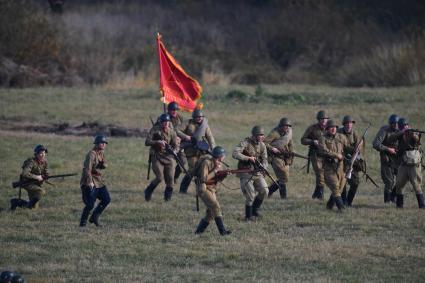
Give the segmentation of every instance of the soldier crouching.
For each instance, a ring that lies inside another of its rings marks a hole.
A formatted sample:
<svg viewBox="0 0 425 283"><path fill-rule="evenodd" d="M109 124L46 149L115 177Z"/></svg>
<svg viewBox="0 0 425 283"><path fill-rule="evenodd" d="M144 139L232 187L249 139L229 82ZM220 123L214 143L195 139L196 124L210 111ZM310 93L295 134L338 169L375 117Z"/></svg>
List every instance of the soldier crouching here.
<svg viewBox="0 0 425 283"><path fill-rule="evenodd" d="M199 160L194 169L194 176L198 195L204 203L207 208L205 217L200 222L194 234L199 234L203 233L213 219L215 220L218 230L221 235L227 235L231 233L231 231L225 229L222 219L222 214L220 206L216 197L216 183L214 180L216 173L221 169L221 164L225 157L225 151L221 146L216 146L212 151L212 156L204 156Z"/></svg>
<svg viewBox="0 0 425 283"><path fill-rule="evenodd" d="M238 165L238 169L250 168L255 169L255 162L260 162L266 169L268 165L267 158L267 151L264 142L264 132L261 126L254 126L251 132L252 133L251 137L247 137L236 146L232 154L233 158L239 160ZM268 187L263 175L259 171L253 174L245 173L238 173L237 175L240 179L240 183L241 189L245 197L245 221L253 220L253 216L258 217L260 216L259 209L264 199L268 194Z"/></svg>
<svg viewBox="0 0 425 283"><path fill-rule="evenodd" d="M148 185L144 191L145 199L146 201L150 201L154 190L164 179L166 186L164 193L164 200L167 201L171 200L174 182L174 175L176 163L172 154L168 151L178 148L178 139L176 133L170 126L170 116L167 114L162 114L159 119L160 124L152 127L146 140L145 145L151 147L150 152L152 159L152 168L156 178ZM170 150L166 150L168 146Z"/></svg>
<svg viewBox="0 0 425 283"><path fill-rule="evenodd" d="M107 163L104 157L104 151L108 143L105 136L101 135L97 135L94 140L94 148L87 153L84 163L80 184L82 195L82 199L85 206L82 213L80 221L80 226L82 227L86 226L87 220L91 211L94 207L97 198L100 201L92 213L89 219L89 222L94 224L99 227L100 226L99 219L100 215L108 205L110 203L111 199L103 177L100 171L106 169Z"/></svg>
<svg viewBox="0 0 425 283"><path fill-rule="evenodd" d="M322 136L319 142L319 152L323 157L324 179L326 185L331 189L331 195L327 204L327 209L332 209L335 203L340 212L344 207L343 200L342 202L341 194L346 182L343 160L344 160L344 152L348 145L348 143L344 135L337 133L337 126L333 120L328 120L326 126L326 134Z"/></svg>

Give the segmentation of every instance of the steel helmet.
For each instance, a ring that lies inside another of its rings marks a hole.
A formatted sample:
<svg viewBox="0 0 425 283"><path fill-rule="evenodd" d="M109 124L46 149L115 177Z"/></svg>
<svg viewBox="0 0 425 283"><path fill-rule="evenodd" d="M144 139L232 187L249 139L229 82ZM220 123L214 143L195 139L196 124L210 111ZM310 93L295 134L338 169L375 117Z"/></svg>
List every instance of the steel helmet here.
<svg viewBox="0 0 425 283"><path fill-rule="evenodd" d="M399 116L395 114L393 114L389 116L388 121L389 124L394 124L398 123L399 119Z"/></svg>
<svg viewBox="0 0 425 283"><path fill-rule="evenodd" d="M96 135L93 143L96 144L98 144L103 143L108 144L106 137L103 135Z"/></svg>
<svg viewBox="0 0 425 283"><path fill-rule="evenodd" d="M225 150L224 148L220 146L215 146L217 147L214 147L211 154L213 157L214 158L219 158L225 155Z"/></svg>
<svg viewBox="0 0 425 283"><path fill-rule="evenodd" d="M41 152L41 151L45 151L45 153L48 153L48 151L46 147L40 144L38 144L34 149L34 153L37 154Z"/></svg>
<svg viewBox="0 0 425 283"><path fill-rule="evenodd" d="M176 102L172 101L174 102L169 103L167 107L168 111L179 110L179 106Z"/></svg>

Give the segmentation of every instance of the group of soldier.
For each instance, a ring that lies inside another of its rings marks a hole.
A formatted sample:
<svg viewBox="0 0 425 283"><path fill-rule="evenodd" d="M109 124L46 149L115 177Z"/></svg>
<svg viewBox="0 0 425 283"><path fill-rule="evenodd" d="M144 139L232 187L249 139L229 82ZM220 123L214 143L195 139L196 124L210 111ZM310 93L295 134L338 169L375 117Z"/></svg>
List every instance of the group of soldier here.
<svg viewBox="0 0 425 283"><path fill-rule="evenodd" d="M238 161L238 168L234 170L223 167L228 166L224 161L226 153L223 147L217 146L207 119L199 108L192 111L192 118L186 123L178 112L179 108L178 103L172 102L167 105L167 112L161 115L151 128L144 144L150 147L149 158L149 167L153 170L155 177L144 190L145 201L150 201L154 191L161 182L165 181L164 200L170 201L180 174L185 173L180 184L180 193L186 194L192 181L196 184L196 194L206 206L206 215L200 221L195 233L202 234L213 219L221 235L227 235L232 232L224 227L220 205L216 197L217 183L223 180L227 175L235 173L240 180L240 187L245 199L245 221L253 221L260 217L260 208L265 198L278 191L282 199L286 199L289 170L295 156L304 157L294 152L292 137L292 125L288 118L282 118L274 129L266 136L261 126L254 126L250 135L237 144L233 150L232 157ZM324 185L328 186L331 192L326 208L332 209L335 205L340 213L346 206L351 206L359 185L361 171L366 173L366 163L364 159L365 133L361 136L354 129L355 120L350 116L344 116L341 128L322 110L317 113L317 122L307 128L301 139L301 144L309 147L308 166L312 165L315 175L315 186L312 199L324 200ZM381 168L381 176L385 185L384 194L384 202L394 201L399 209L403 207L403 188L409 180L416 192L419 208L424 208L424 200L421 188L422 152L420 148L420 131L411 129L407 120L394 114L389 117L389 123L380 129L373 142L373 148L380 152ZM94 147L86 154L80 184L84 207L80 220L80 226L86 226L87 220L95 225L100 226L99 217L111 200L101 172L108 166L103 154L108 142L105 136L99 135L94 138ZM29 200L25 201L19 198L11 200L11 209L18 207L36 208L45 192L41 185L48 177L46 154L47 148L38 144L34 150L34 157L26 160L23 165L21 175L22 187L28 192ZM277 178L276 182L267 169L269 162ZM270 176L273 185L268 186L265 176ZM100 202L94 207L97 198Z"/></svg>

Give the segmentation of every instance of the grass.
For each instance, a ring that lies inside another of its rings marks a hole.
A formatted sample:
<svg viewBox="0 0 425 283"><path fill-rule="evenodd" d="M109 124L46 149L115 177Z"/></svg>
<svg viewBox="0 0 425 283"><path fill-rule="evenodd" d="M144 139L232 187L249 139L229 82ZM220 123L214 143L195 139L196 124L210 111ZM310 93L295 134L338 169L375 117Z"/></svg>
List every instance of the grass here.
<svg viewBox="0 0 425 283"><path fill-rule="evenodd" d="M42 200L41 209L33 211L19 209L14 213L7 211L9 199L17 194L9 184L18 177L23 160L31 155L34 144L41 143L49 147L49 162L52 173L80 172L85 154L91 148L92 137L77 137L6 131L0 131L0 209L1 242L0 270L11 269L24 275L28 282L129 282L182 281L189 282L210 281L279 282L283 281L334 282L392 281L417 282L423 279L425 233L424 212L417 209L416 199L409 184L406 189L405 209L396 211L393 204L384 206L382 192L363 180L353 207L342 214L326 211L323 202L310 200L314 176L305 174L304 161L297 159L291 170L287 201L282 201L275 195L263 204L263 220L253 223L246 223L239 220L243 215L244 199L238 188L238 179L231 176L224 182L231 190L221 186L218 196L224 215L225 225L234 231L230 237L220 237L213 223L201 237L192 234L205 209L201 203L201 214L195 211L193 184L188 195L175 194L170 204L162 201L163 185L158 186L150 203L144 201L143 190L146 185L147 153L143 138L112 138L106 150L106 156L111 166L105 171L112 201L100 220L106 225L100 229L90 226L83 229L77 227L82 206L78 176L55 181L55 187L45 186L49 194ZM300 137L306 127L313 122L316 111L326 108L339 122L346 113L355 116L357 129L363 129L369 121L373 123L367 138L367 156L369 173L382 185L379 175L378 154L371 149L371 141L379 128L393 112L409 118L413 127L424 129L423 88L373 89L358 89L286 85L276 86L262 86L263 102L254 103L226 98L230 90L237 89L255 96L255 87L234 86L228 87L206 87L204 99L205 111L218 144L224 145L229 153L227 160L233 167L237 163L229 156L233 146L249 133L254 124L261 124L269 131L283 116L288 116L294 124L294 140L297 152L306 153L306 149L299 144ZM136 90L39 88L41 89L0 90L0 114L2 119L13 119L24 122L47 123L97 121L131 127L149 127L149 116L155 117L162 109L155 90ZM306 102L276 104L267 94L303 96Z"/></svg>

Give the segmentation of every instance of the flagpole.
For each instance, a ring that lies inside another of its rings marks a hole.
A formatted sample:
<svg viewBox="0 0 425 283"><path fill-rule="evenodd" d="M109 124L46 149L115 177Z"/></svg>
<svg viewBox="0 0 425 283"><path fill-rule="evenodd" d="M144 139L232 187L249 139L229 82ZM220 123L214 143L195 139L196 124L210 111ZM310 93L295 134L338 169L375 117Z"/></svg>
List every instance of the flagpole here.
<svg viewBox="0 0 425 283"><path fill-rule="evenodd" d="M163 110L165 114L166 112L165 96L164 92L161 87L162 77L161 67L159 68L160 82L160 89L159 89L161 96L162 94ZM159 32L157 32L157 42L158 54L159 66L161 66L161 62L160 55L161 54L160 49L160 42L161 36Z"/></svg>

